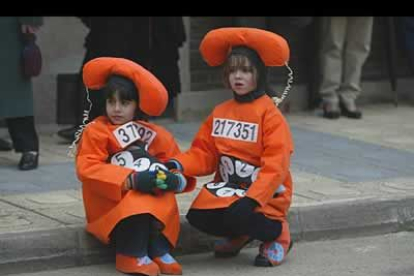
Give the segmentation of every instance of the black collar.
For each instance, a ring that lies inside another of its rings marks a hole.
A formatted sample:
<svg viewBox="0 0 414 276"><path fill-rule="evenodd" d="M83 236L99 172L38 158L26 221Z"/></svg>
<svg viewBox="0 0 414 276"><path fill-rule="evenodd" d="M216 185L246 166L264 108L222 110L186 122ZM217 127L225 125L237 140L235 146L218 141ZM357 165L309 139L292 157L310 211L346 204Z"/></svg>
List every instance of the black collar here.
<svg viewBox="0 0 414 276"><path fill-rule="evenodd" d="M240 95L236 94L233 90L234 99L238 102L244 103L249 102L251 102L260 97L264 95L265 95L265 91L261 90L254 90L244 95Z"/></svg>

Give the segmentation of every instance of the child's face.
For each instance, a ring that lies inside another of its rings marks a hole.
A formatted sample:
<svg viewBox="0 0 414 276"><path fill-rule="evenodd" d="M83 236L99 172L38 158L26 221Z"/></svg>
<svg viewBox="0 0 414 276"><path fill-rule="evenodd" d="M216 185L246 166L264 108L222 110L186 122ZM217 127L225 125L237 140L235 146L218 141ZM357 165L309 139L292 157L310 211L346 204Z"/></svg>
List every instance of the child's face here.
<svg viewBox="0 0 414 276"><path fill-rule="evenodd" d="M248 61L246 61L246 63L242 66L231 67L230 69L229 76L229 83L231 87L231 88L235 93L239 95L243 95L247 94L252 91L256 88L256 82L252 67Z"/></svg>
<svg viewBox="0 0 414 276"><path fill-rule="evenodd" d="M113 97L106 99L106 112L108 117L112 123L116 125L120 125L128 122L133 120L136 110L136 102L132 100L124 100L120 99L118 93L115 93Z"/></svg>

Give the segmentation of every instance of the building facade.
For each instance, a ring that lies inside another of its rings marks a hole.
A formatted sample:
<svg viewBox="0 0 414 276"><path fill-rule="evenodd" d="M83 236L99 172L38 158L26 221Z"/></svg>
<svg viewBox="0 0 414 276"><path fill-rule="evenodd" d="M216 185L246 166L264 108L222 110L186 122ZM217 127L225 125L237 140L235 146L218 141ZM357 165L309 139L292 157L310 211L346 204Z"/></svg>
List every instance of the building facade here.
<svg viewBox="0 0 414 276"><path fill-rule="evenodd" d="M260 27L283 35L287 40L291 48L290 66L294 69L294 85L286 102L285 110L301 110L317 106L317 100L316 89L318 81L318 18L314 18L305 24L294 21L288 17L184 17L184 21L187 35L187 40L180 50L180 69L182 90L176 103L177 120L189 120L201 118L207 115L215 104L231 97L231 93L223 89L221 70L217 68L210 68L201 58L198 49L202 37L212 29L221 27L242 26ZM58 115L66 112L59 112L58 108L70 108L71 104L59 104L59 101L70 101L70 97L64 97L58 93L58 76L74 74L78 73L85 51L83 47L84 39L88 30L77 17L45 17L45 22L38 35L38 42L43 54L43 66L42 75L33 79L35 98L35 114L37 123L52 124L59 122ZM389 46L390 38L388 18L375 17L371 53L364 67L363 74L363 87L364 91L361 97L361 101L392 101L394 96L389 78ZM402 98L410 94L409 88L412 83L410 70L397 33L394 47L395 74L398 79L398 85L397 89ZM284 67L270 70L269 79L276 90L283 91L287 78L287 71Z"/></svg>

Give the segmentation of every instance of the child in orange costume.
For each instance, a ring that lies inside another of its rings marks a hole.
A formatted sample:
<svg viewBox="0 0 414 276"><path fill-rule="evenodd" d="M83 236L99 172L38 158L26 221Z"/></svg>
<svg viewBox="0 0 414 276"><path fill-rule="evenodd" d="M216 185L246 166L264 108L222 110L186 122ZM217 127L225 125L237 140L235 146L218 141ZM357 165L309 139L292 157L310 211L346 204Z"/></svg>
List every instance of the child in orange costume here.
<svg viewBox="0 0 414 276"><path fill-rule="evenodd" d="M287 214L292 200L292 180L289 168L290 164L290 157L293 152L293 143L290 130L282 114L275 106L280 103L290 87L291 78L281 98L276 97L268 88L266 82L266 66L277 66L286 65L288 69L289 48L287 42L281 37L273 33L253 28L224 28L210 31L201 42L200 51L207 64L214 66L224 64L224 79L226 86L233 91L234 98L217 106L201 126L189 150L176 156L168 162L168 167L178 169L190 176L204 176L215 172L214 180L203 187L191 207L187 215L189 223L200 230L213 235L226 237L215 245L215 257L229 257L237 255L244 245L253 240L258 240L262 242L255 262L255 266L270 266L279 265L284 259L292 244L290 236Z"/></svg>
<svg viewBox="0 0 414 276"><path fill-rule="evenodd" d="M77 149L76 166L78 177L83 183L82 189L87 221L87 231L105 243L114 242L116 250L116 267L120 272L154 276L160 273L169 274L182 274L182 268L168 252L176 245L180 224L175 193L191 191L195 184L194 178L185 178L181 173L168 171L162 163L180 151L172 135L167 130L144 120L148 116L159 116L164 110L167 103L167 92L162 84L149 72L134 62L125 59L104 57L92 60L85 65L83 71L83 80L87 88L97 90L95 93L105 93L106 103L105 115L98 117L87 125L84 129Z"/></svg>

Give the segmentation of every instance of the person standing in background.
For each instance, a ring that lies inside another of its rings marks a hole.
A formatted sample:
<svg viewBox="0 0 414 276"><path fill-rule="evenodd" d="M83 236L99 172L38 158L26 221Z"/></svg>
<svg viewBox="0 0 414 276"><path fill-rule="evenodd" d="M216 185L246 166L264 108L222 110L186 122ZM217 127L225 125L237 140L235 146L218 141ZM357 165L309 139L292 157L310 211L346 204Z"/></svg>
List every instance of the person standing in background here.
<svg viewBox="0 0 414 276"><path fill-rule="evenodd" d="M80 71L81 72L84 64L93 59L99 57L112 57L125 58L134 61L153 73L165 86L169 94L169 101L166 110L162 116L172 116L174 99L181 90L180 78L178 65L179 53L179 49L183 44L186 39L186 36L182 17L144 17L80 17L81 21L89 28L89 32L85 39L85 43L86 53ZM77 121L75 126L65 129L59 130L58 135L67 140L72 141L78 127L82 122L82 112L86 109L84 104L88 105L83 97L86 93L80 76L77 83L77 91L75 91L79 96L79 106L76 111L77 115ZM101 113L105 103L101 93L91 93L93 105L89 117L91 120Z"/></svg>
<svg viewBox="0 0 414 276"><path fill-rule="evenodd" d="M37 168L39 156L39 139L35 128L33 100L33 94L31 78L24 76L22 66L22 53L24 45L23 41L25 33L35 33L43 23L43 17L0 17L0 31L2 35L2 41L0 44L0 59L3 63L0 67L0 81L2 85L0 92L0 118L5 120L15 151L23 154L17 167L21 170L29 170Z"/></svg>
<svg viewBox="0 0 414 276"><path fill-rule="evenodd" d="M341 114L349 118L358 119L362 118L362 113L357 107L355 102L361 92L361 78L362 68L370 52L373 23L373 17L324 17L322 20L322 33L321 37L322 41L321 52L321 81L319 93L322 98L323 110L323 117L330 119L335 119L339 118Z"/></svg>

